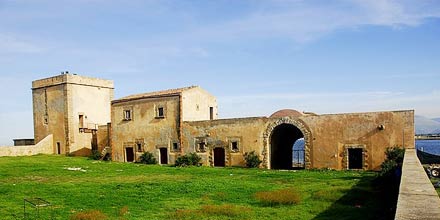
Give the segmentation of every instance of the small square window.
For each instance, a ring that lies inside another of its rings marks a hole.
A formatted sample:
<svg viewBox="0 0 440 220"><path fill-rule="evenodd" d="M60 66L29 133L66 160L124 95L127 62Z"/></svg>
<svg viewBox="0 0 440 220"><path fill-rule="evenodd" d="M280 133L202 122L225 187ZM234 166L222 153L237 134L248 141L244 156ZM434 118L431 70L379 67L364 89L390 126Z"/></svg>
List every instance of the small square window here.
<svg viewBox="0 0 440 220"><path fill-rule="evenodd" d="M177 142L174 142L172 145L172 151L179 151L180 150L179 145Z"/></svg>
<svg viewBox="0 0 440 220"><path fill-rule="evenodd" d="M143 148L142 143L138 143L136 144L137 148L138 153L139 152L143 152Z"/></svg>
<svg viewBox="0 0 440 220"><path fill-rule="evenodd" d="M203 142L199 142L198 145L198 151L203 152L205 152L206 148L205 150L206 147L206 144Z"/></svg>
<svg viewBox="0 0 440 220"><path fill-rule="evenodd" d="M204 137L199 137L201 138L196 138L195 141L195 150L198 152L204 152L206 151L206 147L207 147L206 141Z"/></svg>
<svg viewBox="0 0 440 220"><path fill-rule="evenodd" d="M231 149L234 153L235 152L239 151L238 141L232 141L231 144Z"/></svg>
<svg viewBox="0 0 440 220"><path fill-rule="evenodd" d="M231 152L239 152L241 147L240 145L241 141L241 137L229 137L227 138L228 140L228 145Z"/></svg>
<svg viewBox="0 0 440 220"><path fill-rule="evenodd" d="M163 106L160 106L156 107L156 118L165 118L165 108Z"/></svg>
<svg viewBox="0 0 440 220"><path fill-rule="evenodd" d="M132 114L131 110L124 110L124 114L123 117L124 115L124 120L132 120Z"/></svg>

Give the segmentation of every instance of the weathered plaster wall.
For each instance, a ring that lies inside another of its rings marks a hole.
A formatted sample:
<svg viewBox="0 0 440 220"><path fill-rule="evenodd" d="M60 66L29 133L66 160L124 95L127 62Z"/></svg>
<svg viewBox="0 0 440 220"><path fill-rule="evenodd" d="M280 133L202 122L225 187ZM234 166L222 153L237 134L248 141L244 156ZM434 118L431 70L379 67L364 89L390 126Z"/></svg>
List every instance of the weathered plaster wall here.
<svg viewBox="0 0 440 220"><path fill-rule="evenodd" d="M325 168L346 169L347 163L347 159L346 148L351 147L362 146L366 150L364 153L364 169L375 170L379 169L382 162L385 158L384 152L387 147L392 147L396 146L408 148L414 148L414 111L396 111L392 112L382 112L362 113L340 114L300 117L308 126L311 130L312 136L311 163L313 168ZM383 130L379 129L380 124L384 126Z"/></svg>
<svg viewBox="0 0 440 220"><path fill-rule="evenodd" d="M64 126L66 118L65 117L65 98L66 84L59 84L51 86L39 88L33 88L33 108L34 130L34 134L35 142L37 143L50 134L54 135L53 136L53 144L54 148L51 153L57 153L56 146L57 141L60 145L62 154L66 153L66 141L65 137L66 133L65 126Z"/></svg>
<svg viewBox="0 0 440 220"><path fill-rule="evenodd" d="M168 97L153 98L128 101L116 103L112 103L112 128L111 132L112 142L112 156L114 161L126 161L125 147L132 147L137 151L136 146L136 142L141 142L143 150L153 153L156 158L160 158L159 148L163 147L168 149L169 161L173 161L177 152L170 152L170 146L174 143L179 143L178 135L179 115L179 96L172 96ZM164 107L165 118L160 118L156 117L156 106ZM124 110L132 110L132 120L124 120ZM138 158L143 152L136 152Z"/></svg>
<svg viewBox="0 0 440 220"><path fill-rule="evenodd" d="M72 153L79 155L89 154L91 147L92 137L92 133L80 133L79 128L79 113L83 113L86 118L84 124L90 123L91 128L95 128L94 124L105 124L110 122L110 103L113 98L113 81L68 74L61 75L39 80L33 81L32 85L33 95L34 123L34 129L35 141L37 142L48 135L53 133L53 153L58 153L57 145L59 144L61 154Z"/></svg>
<svg viewBox="0 0 440 220"><path fill-rule="evenodd" d="M71 103L69 111L71 114L69 120L70 125L69 126L71 136L70 139L70 152L77 152L82 155L90 153L92 138L93 138L92 133L80 132L79 127L80 124L79 115L83 115L84 127L91 129L97 129L99 125L107 124L111 119L111 113L110 115L111 108L110 104L113 97L113 88L84 85L71 84L71 97L70 99Z"/></svg>
<svg viewBox="0 0 440 220"><path fill-rule="evenodd" d="M182 92L182 121L195 121L210 120L210 107L214 108L213 109L213 119L217 119L218 115L218 108L216 98L210 94L206 91L199 87L196 87Z"/></svg>
<svg viewBox="0 0 440 220"><path fill-rule="evenodd" d="M315 168L347 169L347 149L353 147L363 148L363 169L378 170L385 157L385 148L397 146L408 148L414 148L414 111L395 111L393 112L381 112L306 116L287 118L248 118L193 122L185 122L183 128L183 141L184 153L196 151L196 139L206 138L207 142L213 143L210 149L206 152L199 152L203 159L205 165L212 165L212 147L224 147L229 150L228 139L236 137L241 140L239 152L228 154L226 160L230 166L243 165L243 156L245 152L255 151L260 154L260 158L264 160L263 167L270 167L270 148L272 127L284 123L290 123L301 129L306 136L306 168ZM378 128L383 125L383 129Z"/></svg>
<svg viewBox="0 0 440 220"><path fill-rule="evenodd" d="M46 136L48 137L43 138L40 142L35 145L21 146L14 146L0 147L0 156L29 156L39 154L52 154L53 152L53 136L51 135Z"/></svg>
<svg viewBox="0 0 440 220"><path fill-rule="evenodd" d="M183 141L184 153L197 152L197 144L197 140L206 139L208 147L207 152L198 152L198 153L203 159L204 165L212 165L213 153L213 148L217 147L221 147L225 148L226 156L226 166L245 166L243 155L246 152L256 151L256 153L261 154L263 149L263 140L262 136L269 118L251 118L229 119L214 120L210 121L188 122L184 122L183 131ZM239 150L235 152L232 151L230 141L239 141Z"/></svg>

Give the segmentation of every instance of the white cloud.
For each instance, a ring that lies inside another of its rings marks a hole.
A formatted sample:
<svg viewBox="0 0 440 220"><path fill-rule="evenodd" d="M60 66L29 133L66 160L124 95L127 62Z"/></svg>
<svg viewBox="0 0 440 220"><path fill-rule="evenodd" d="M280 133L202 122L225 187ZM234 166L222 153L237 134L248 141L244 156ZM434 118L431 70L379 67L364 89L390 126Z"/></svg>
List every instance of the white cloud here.
<svg viewBox="0 0 440 220"><path fill-rule="evenodd" d="M373 1L355 0L351 1L341 0L332 2L336 4L321 4L311 1L264 1L259 10L254 10L235 19L218 24L209 26L201 26L189 31L187 38L197 38L197 40L212 41L221 41L228 40L267 37L287 37L299 42L307 42L318 38L324 35L341 29L352 28L357 28L364 25L372 25L387 26L395 28L405 26L415 26L421 24L425 19L435 17L440 17L440 6L436 2L426 1L397 1L387 0ZM273 5L283 5L278 7Z"/></svg>

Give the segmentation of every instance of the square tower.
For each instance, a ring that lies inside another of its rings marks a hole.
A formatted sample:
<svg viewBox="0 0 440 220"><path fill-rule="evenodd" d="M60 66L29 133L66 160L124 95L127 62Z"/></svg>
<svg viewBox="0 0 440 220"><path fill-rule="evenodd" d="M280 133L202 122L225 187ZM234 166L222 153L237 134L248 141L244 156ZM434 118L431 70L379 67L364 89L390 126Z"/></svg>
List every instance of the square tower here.
<svg viewBox="0 0 440 220"><path fill-rule="evenodd" d="M44 139L48 134L53 134L53 154L61 154L89 155L92 149L97 149L97 135L98 125L104 125L111 121L111 101L114 96L114 81L81 76L74 74L63 74L45 79L36 80L32 82L33 105L34 131L35 144Z"/></svg>

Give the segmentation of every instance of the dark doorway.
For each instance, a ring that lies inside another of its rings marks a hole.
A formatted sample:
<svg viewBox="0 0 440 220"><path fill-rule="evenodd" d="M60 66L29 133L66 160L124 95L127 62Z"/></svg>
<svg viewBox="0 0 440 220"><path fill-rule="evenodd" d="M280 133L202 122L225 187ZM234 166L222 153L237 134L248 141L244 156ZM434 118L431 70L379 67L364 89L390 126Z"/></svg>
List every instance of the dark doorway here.
<svg viewBox="0 0 440 220"><path fill-rule="evenodd" d="M61 154L61 149L60 142L57 142L57 154Z"/></svg>
<svg viewBox="0 0 440 220"><path fill-rule="evenodd" d="M299 139L304 137L301 131L296 126L289 124L281 124L274 128L271 135L270 139L271 149L271 156L270 154L271 162L271 169L293 169L293 146L295 142ZM296 169L305 167L299 167L295 166ZM304 150L300 153L304 154ZM301 158L305 157L302 155Z"/></svg>
<svg viewBox="0 0 440 220"><path fill-rule="evenodd" d="M126 154L126 162L134 162L134 152L133 147L127 147L125 148Z"/></svg>
<svg viewBox="0 0 440 220"><path fill-rule="evenodd" d="M210 120L213 120L214 118L214 108L212 107L208 108L210 109Z"/></svg>
<svg viewBox="0 0 440 220"><path fill-rule="evenodd" d="M219 167L224 167L225 165L225 149L223 148L217 147L219 148L214 148L214 166Z"/></svg>
<svg viewBox="0 0 440 220"><path fill-rule="evenodd" d="M350 148L352 149L348 149L348 168L351 169L362 169L363 167L363 149L361 148Z"/></svg>
<svg viewBox="0 0 440 220"><path fill-rule="evenodd" d="M158 149L160 150L160 164L168 164L168 155L167 148L162 148Z"/></svg>

